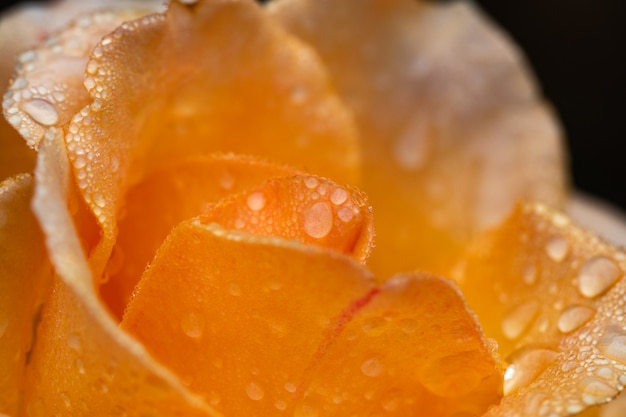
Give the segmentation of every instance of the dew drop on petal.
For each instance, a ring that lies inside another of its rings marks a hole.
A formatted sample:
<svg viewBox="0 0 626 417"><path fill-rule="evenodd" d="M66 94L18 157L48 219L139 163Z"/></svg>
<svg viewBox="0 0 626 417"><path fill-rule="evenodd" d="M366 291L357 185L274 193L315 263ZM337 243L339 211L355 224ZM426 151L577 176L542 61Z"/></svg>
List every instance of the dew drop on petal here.
<svg viewBox="0 0 626 417"><path fill-rule="evenodd" d="M318 202L307 209L303 215L303 227L305 232L310 236L314 238L322 238L328 235L332 229L333 221L333 212L328 202Z"/></svg>
<svg viewBox="0 0 626 417"><path fill-rule="evenodd" d="M607 401L618 394L618 390L605 382L596 378L591 377L585 378L579 383L583 393L583 398L585 398L585 402L589 404L599 404ZM592 398L596 400L592 402Z"/></svg>
<svg viewBox="0 0 626 417"><path fill-rule="evenodd" d="M255 192L251 194L250 194L247 199L247 204L250 209L254 211L258 211L264 208L266 203L266 200L264 194L260 192Z"/></svg>
<svg viewBox="0 0 626 417"><path fill-rule="evenodd" d="M211 405L214 406L214 407L219 405L221 401L221 397L217 392L213 391L212 390L209 394L208 398Z"/></svg>
<svg viewBox="0 0 626 417"><path fill-rule="evenodd" d="M585 306L574 305L576 306L571 306L562 311L558 319L557 325L560 331L564 333L569 333L579 328L591 319L595 313L595 309Z"/></svg>
<svg viewBox="0 0 626 417"><path fill-rule="evenodd" d="M569 250L569 244L563 237L557 236L550 239L546 244L545 249L548 256L555 262L560 262L564 260Z"/></svg>
<svg viewBox="0 0 626 417"><path fill-rule="evenodd" d="M307 177L304 182L305 182L305 184L309 189L313 189L317 188L319 184L319 180L317 178L313 177Z"/></svg>
<svg viewBox="0 0 626 417"><path fill-rule="evenodd" d="M203 336L204 330L204 321L202 317L194 312L190 312L185 316L181 319L180 325L183 332L189 337L193 339L197 339Z"/></svg>
<svg viewBox="0 0 626 417"><path fill-rule="evenodd" d="M83 361L79 358L77 358L74 363L75 367L79 374L83 374L83 376L86 372L85 366Z"/></svg>
<svg viewBox="0 0 626 417"><path fill-rule="evenodd" d="M342 208L338 210L337 215L339 219L346 223L350 222L353 219L354 215L353 210L347 207L342 207Z"/></svg>
<svg viewBox="0 0 626 417"><path fill-rule="evenodd" d="M591 258L582 265L577 276L578 288L581 294L586 297L591 298L598 296L606 291L618 280L622 273L616 263L606 256L599 255Z"/></svg>
<svg viewBox="0 0 626 417"><path fill-rule="evenodd" d="M528 328L535 318L539 308L539 302L532 300L518 306L508 313L502 321L501 326L504 335L511 340L516 339L522 335Z"/></svg>
<svg viewBox="0 0 626 417"><path fill-rule="evenodd" d="M347 200L348 196L348 195L347 191L341 188L337 188L331 193L330 197L330 201L334 204L336 205L340 205L342 204Z"/></svg>
<svg viewBox="0 0 626 417"><path fill-rule="evenodd" d="M235 181L235 179L230 173L226 172L220 177L219 182L220 186L225 190L229 190L233 188Z"/></svg>
<svg viewBox="0 0 626 417"><path fill-rule="evenodd" d="M540 348L534 349L526 349L522 348L512 354L511 364L507 368L504 375L504 394L508 395L529 384L535 380L557 357L558 353L552 350Z"/></svg>
<svg viewBox="0 0 626 417"><path fill-rule="evenodd" d="M626 365L626 332L618 326L611 326L599 340L597 346L599 351L608 358Z"/></svg>
<svg viewBox="0 0 626 417"><path fill-rule="evenodd" d="M379 360L375 358L372 358L365 361L361 366L361 370L363 374L369 377L376 377L380 375L383 371L383 367Z"/></svg>
<svg viewBox="0 0 626 417"><path fill-rule="evenodd" d="M316 417L319 415L318 411L314 408L308 405L298 405L294 411L294 417Z"/></svg>
<svg viewBox="0 0 626 417"><path fill-rule="evenodd" d="M61 392L59 395L59 397L62 401L66 409L68 409L68 410L72 408L72 402L70 397L68 393L66 392Z"/></svg>
<svg viewBox="0 0 626 417"><path fill-rule="evenodd" d="M59 118L57 110L53 104L43 99L31 99L20 104L20 106L24 112L37 122L48 127L54 125L58 122Z"/></svg>
<svg viewBox="0 0 626 417"><path fill-rule="evenodd" d="M7 330L9 325L9 321L8 317L4 316L2 317L0 317L0 338L3 337Z"/></svg>
<svg viewBox="0 0 626 417"><path fill-rule="evenodd" d="M533 264L528 264L525 268L523 272L523 276L522 278L525 284L529 285L533 285L537 280L537 269L535 265Z"/></svg>
<svg viewBox="0 0 626 417"><path fill-rule="evenodd" d="M235 296L240 296L242 292L241 293L241 288L239 284L237 282L231 281L228 285L228 291L230 295Z"/></svg>
<svg viewBox="0 0 626 417"><path fill-rule="evenodd" d="M282 400L279 400L275 402L275 408L281 411L285 410L287 408L287 404L286 402Z"/></svg>
<svg viewBox="0 0 626 417"><path fill-rule="evenodd" d="M252 382L247 385L246 389L246 393L248 397L252 400L257 401L259 401L263 399L265 394L264 390L257 384L253 382Z"/></svg>
<svg viewBox="0 0 626 417"><path fill-rule="evenodd" d="M71 349L76 351L80 351L82 346L82 344L80 336L76 333L72 333L68 336L67 341L67 346Z"/></svg>

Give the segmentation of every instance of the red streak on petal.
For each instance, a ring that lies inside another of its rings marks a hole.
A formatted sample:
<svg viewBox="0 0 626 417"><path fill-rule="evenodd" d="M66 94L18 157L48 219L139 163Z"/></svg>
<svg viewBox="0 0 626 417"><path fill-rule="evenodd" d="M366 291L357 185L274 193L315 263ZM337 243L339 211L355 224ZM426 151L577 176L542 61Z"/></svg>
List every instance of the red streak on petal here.
<svg viewBox="0 0 626 417"><path fill-rule="evenodd" d="M326 333L312 358L310 363L305 370L301 381L293 395L296 400L301 399L308 384L309 376L314 367L322 358L328 349L336 339L342 332L347 324L355 317L358 312L366 306L381 292L381 288L372 288L368 293L352 302L348 307L341 312L335 321L328 326Z"/></svg>

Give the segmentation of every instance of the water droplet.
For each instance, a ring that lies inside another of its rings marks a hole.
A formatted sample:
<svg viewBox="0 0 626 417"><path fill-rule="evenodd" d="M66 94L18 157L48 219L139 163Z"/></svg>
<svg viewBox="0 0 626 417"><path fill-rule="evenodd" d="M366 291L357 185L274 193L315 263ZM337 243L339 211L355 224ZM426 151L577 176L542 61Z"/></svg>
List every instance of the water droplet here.
<svg viewBox="0 0 626 417"><path fill-rule="evenodd" d="M416 331L418 327L418 322L414 319L410 318L406 318L399 321L399 326L402 331L407 334L411 334L415 332Z"/></svg>
<svg viewBox="0 0 626 417"><path fill-rule="evenodd" d="M605 366L601 366L595 371L595 375L606 380L612 380L613 378L613 371L611 367Z"/></svg>
<svg viewBox="0 0 626 417"><path fill-rule="evenodd" d="M342 207L342 208L338 210L337 214L340 220L341 220L346 223L351 221L353 219L354 215L353 211L351 208L347 207Z"/></svg>
<svg viewBox="0 0 626 417"><path fill-rule="evenodd" d="M535 265L533 264L528 264L524 269L522 278L525 284L529 285L533 285L537 280L537 270Z"/></svg>
<svg viewBox="0 0 626 417"><path fill-rule="evenodd" d="M259 192L255 192L251 194L250 194L247 199L247 204L250 209L254 211L258 211L264 208L266 203L265 197L263 193Z"/></svg>
<svg viewBox="0 0 626 417"><path fill-rule="evenodd" d="M68 393L66 392L61 392L59 395L59 397L62 401L64 405L67 409L71 409L72 405L71 399Z"/></svg>
<svg viewBox="0 0 626 417"><path fill-rule="evenodd" d="M512 340L517 338L523 334L528 328L536 317L539 310L539 304L537 301L531 300L520 305L508 313L502 321L501 326L503 332L506 337Z"/></svg>
<svg viewBox="0 0 626 417"><path fill-rule="evenodd" d="M197 339L203 336L204 328L204 318L198 314L191 312L184 316L181 320L180 325L183 332L189 337L193 339Z"/></svg>
<svg viewBox="0 0 626 417"><path fill-rule="evenodd" d="M393 148L395 160L401 168L411 171L421 168L427 162L431 138L429 134L429 124L423 114L421 117L412 118L404 130L397 139Z"/></svg>
<svg viewBox="0 0 626 417"><path fill-rule="evenodd" d="M330 196L330 200L333 204L337 205L341 205L342 204L347 200L348 196L348 195L347 191L341 188L337 188L335 189L334 189Z"/></svg>
<svg viewBox="0 0 626 417"><path fill-rule="evenodd" d="M303 227L305 232L310 236L314 238L322 238L328 235L332 229L333 215L330 205L326 202L318 202L311 206L303 215Z"/></svg>
<svg viewBox="0 0 626 417"><path fill-rule="evenodd" d="M0 339L5 334L7 329L8 329L9 324L9 320L8 317L4 316L2 317L0 317Z"/></svg>
<svg viewBox="0 0 626 417"><path fill-rule="evenodd" d="M246 388L246 394L251 400L258 401L264 398L265 393L263 389L257 384L253 382L250 382Z"/></svg>
<svg viewBox="0 0 626 417"><path fill-rule="evenodd" d="M101 194L99 193L97 193L92 196L94 202L97 206L102 208L105 207L106 203L105 197Z"/></svg>
<svg viewBox="0 0 626 417"><path fill-rule="evenodd" d="M211 391L208 396L209 402L214 407L219 405L221 401L221 397L217 392L213 391Z"/></svg>
<svg viewBox="0 0 626 417"><path fill-rule="evenodd" d="M296 392L297 388L295 384L291 383L287 382L284 387L286 391L292 393Z"/></svg>
<svg viewBox="0 0 626 417"><path fill-rule="evenodd" d="M586 297L591 298L598 296L608 290L619 278L622 274L622 272L613 260L605 256L600 255L588 259L581 267L577 276L578 284L578 288L581 294Z"/></svg>
<svg viewBox="0 0 626 417"><path fill-rule="evenodd" d="M313 189L317 188L319 184L319 180L317 178L313 177L307 177L304 181L307 188L312 189Z"/></svg>
<svg viewBox="0 0 626 417"><path fill-rule="evenodd" d="M617 326L610 326L602 337L598 341L597 346L601 353L603 354L608 358L626 365L626 332Z"/></svg>
<svg viewBox="0 0 626 417"><path fill-rule="evenodd" d="M226 172L220 177L219 182L220 186L224 189L227 190L231 189L234 185L235 179L230 173Z"/></svg>
<svg viewBox="0 0 626 417"><path fill-rule="evenodd" d="M53 104L43 99L32 99L20 104L20 106L24 112L37 122L46 126L51 126L56 124L59 119L58 112Z"/></svg>
<svg viewBox="0 0 626 417"><path fill-rule="evenodd" d="M230 281L228 285L228 291L230 295L235 296L239 296L242 294L240 285L237 283L233 281Z"/></svg>
<svg viewBox="0 0 626 417"><path fill-rule="evenodd" d="M373 317L366 319L363 323L361 327L363 332L371 336L376 336L382 333L384 329L386 322L383 317Z"/></svg>
<svg viewBox="0 0 626 417"><path fill-rule="evenodd" d="M569 250L569 244L563 237L557 236L550 239L546 244L546 252L550 258L555 262L560 262L564 260Z"/></svg>
<svg viewBox="0 0 626 417"><path fill-rule="evenodd" d="M560 314L557 325L560 331L564 333L568 333L577 329L590 320L595 315L595 310L586 306L575 305L567 308Z"/></svg>
<svg viewBox="0 0 626 417"><path fill-rule="evenodd" d="M382 407L385 411L389 412L393 412L397 410L399 406L399 402L397 399L393 398L393 399L386 400L382 402Z"/></svg>
<svg viewBox="0 0 626 417"><path fill-rule="evenodd" d="M83 376L86 372L86 370L83 361L79 358L77 358L74 364L79 374L83 374Z"/></svg>
<svg viewBox="0 0 626 417"><path fill-rule="evenodd" d="M103 394L107 394L109 391L109 387L107 383L102 379L98 379L95 383L95 387L97 391L101 392Z"/></svg>
<svg viewBox="0 0 626 417"><path fill-rule="evenodd" d="M592 377L588 377L583 379L579 384L582 390L582 392L588 396L593 397L595 400L593 404L603 403L618 394L618 390L614 387L601 380ZM587 397L585 402L589 404L591 399L592 398Z"/></svg>
<svg viewBox="0 0 626 417"><path fill-rule="evenodd" d="M282 400L279 400L275 402L275 408L281 411L285 410L287 408L287 404L286 402Z"/></svg>
<svg viewBox="0 0 626 417"><path fill-rule="evenodd" d="M556 358L557 352L548 349L538 348L522 348L512 354L512 358L508 367L505 372L504 379L504 394L508 395L529 384L537 378Z"/></svg>
<svg viewBox="0 0 626 417"><path fill-rule="evenodd" d="M363 374L369 377L376 377L380 375L384 369L382 365L379 360L375 358L372 358L365 361L361 366L361 370Z"/></svg>
<svg viewBox="0 0 626 417"><path fill-rule="evenodd" d="M318 411L314 408L308 405L298 405L294 411L294 417L317 417L318 415Z"/></svg>
<svg viewBox="0 0 626 417"><path fill-rule="evenodd" d="M80 335L76 333L70 333L72 334L68 335L67 342L67 346L71 349L72 349L76 351L80 351L82 346Z"/></svg>

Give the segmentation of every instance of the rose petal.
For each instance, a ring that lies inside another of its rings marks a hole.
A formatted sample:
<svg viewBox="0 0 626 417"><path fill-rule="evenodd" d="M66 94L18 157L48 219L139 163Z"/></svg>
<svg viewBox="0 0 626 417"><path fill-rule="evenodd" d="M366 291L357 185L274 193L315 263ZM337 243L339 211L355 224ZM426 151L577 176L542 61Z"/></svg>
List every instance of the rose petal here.
<svg viewBox="0 0 626 417"><path fill-rule="evenodd" d="M120 319L135 286L157 250L174 226L184 220L195 217L205 211L209 204L217 201L232 193L240 192L273 177L293 175L299 172L289 167L276 165L250 157L230 155L210 155L193 157L167 165L157 171L128 191L125 197L123 212L118 223L119 232L113 253L107 264L103 278L108 280L100 289L109 307Z"/></svg>
<svg viewBox="0 0 626 417"><path fill-rule="evenodd" d="M215 222L227 229L244 230L248 233L263 236L273 236L296 240L308 244L316 244L351 256L363 264L371 251L373 239L373 217L365 195L356 190L345 188L321 177L300 175L284 178L276 178L267 181L260 186L221 201L212 207L200 219L203 224Z"/></svg>
<svg viewBox="0 0 626 417"><path fill-rule="evenodd" d="M0 84L4 87L13 78L11 83L16 93L20 91L19 98L12 94L4 97L4 113L7 120L0 118L0 180L18 173L34 171L35 153L24 144L25 137L32 147L41 139L44 127L23 113L22 109L13 105L18 101L26 102L24 93L32 99L43 94L39 87L53 87L44 94L56 104L57 98L63 97L57 110L63 113L71 115L82 107L86 102L70 111L69 108L76 105L86 98L86 93L82 83L82 75L87 58L87 54L82 61L75 54L80 44L91 46L101 37L115 27L121 21L98 35L98 31L103 29L104 22L97 17L91 21L89 27L73 27L67 32L62 31L48 43L40 44L52 33L61 30L70 19L103 6L102 2L98 0L88 1L59 1L42 3L34 2L20 4L4 12L0 18ZM142 1L117 0L107 2L108 9L141 5L143 8L160 5L161 1ZM35 56L33 61L33 52L24 52L29 48L33 48L37 44L41 45L36 50L46 55L45 60L53 64L43 69L39 66L42 56ZM41 115L42 109L36 102L29 107L37 114L38 109ZM71 37L72 59L67 55L70 45L70 34L77 35ZM63 61L61 74L55 71ZM31 85L26 89L21 87L25 82ZM17 61L22 63L14 74ZM109 13L100 13L95 16L105 16ZM130 16L120 12L120 16ZM78 76L72 79L70 75ZM30 76L31 71L35 77ZM59 120L63 118L60 113Z"/></svg>
<svg viewBox="0 0 626 417"><path fill-rule="evenodd" d="M626 216L623 211L609 202L585 193L577 189L572 195L568 202L566 209L568 215L573 218L575 222L579 224L585 228L594 232L611 243L618 246L626 246Z"/></svg>
<svg viewBox="0 0 626 417"><path fill-rule="evenodd" d="M331 416L372 415L406 416L413 415L443 416L460 415L478 415L497 402L501 395L502 368L493 355L493 343L486 340L473 314L468 309L459 291L450 281L426 274L397 275L383 285L380 292L372 297L367 304L357 311L317 361L312 364L300 393L297 411L314 410L315 415Z"/></svg>
<svg viewBox="0 0 626 417"><path fill-rule="evenodd" d="M544 105L525 61L511 41L470 2L436 4L406 0L391 1L275 0L268 4L270 13L292 32L314 46L327 66L342 97L354 112L363 138L364 184L361 188L367 193L376 209L377 229L377 247L369 265L385 277L399 270L421 269L444 272L453 256L473 233L502 219L521 195L559 205L563 202L565 191L565 170L560 128L551 110Z"/></svg>
<svg viewBox="0 0 626 417"><path fill-rule="evenodd" d="M0 183L0 413L17 415L25 363L27 362L37 321L38 310L50 288L52 274L41 231L30 207L33 190L32 175L23 174Z"/></svg>
<svg viewBox="0 0 626 417"><path fill-rule="evenodd" d="M69 24L56 34L47 38L45 43L40 43L37 48L22 52L18 57L16 70L3 101L4 114L7 119L26 141L31 148L36 149L49 126L64 126L82 108L89 103L90 98L83 82L83 73L93 47L98 41L126 20L133 19L149 13L149 9L135 10L122 10L102 11L84 15Z"/></svg>
<svg viewBox="0 0 626 417"><path fill-rule="evenodd" d="M67 207L69 197L69 167L61 135L46 135L40 146L36 175L37 184L33 204L46 238L46 246L58 276L51 295L47 301L37 331L37 338L29 361L24 406L29 416L59 415L68 416L79 414L98 416L163 414L183 416L220 416L212 408L187 390L176 377L151 357L140 344L122 331L107 313L95 292L89 267Z"/></svg>
<svg viewBox="0 0 626 417"><path fill-rule="evenodd" d="M350 115L335 95L315 54L306 47L284 33L265 16L259 6L250 1L217 0L192 2L172 1L166 14L155 14L123 25L96 47L87 68L85 83L94 101L73 119L66 138L78 183L91 209L102 226L104 235L103 244L92 256L96 265L109 256L115 232L115 217L125 190L164 163L194 154L217 150L253 154L350 183L357 179L358 153L354 127Z"/></svg>
<svg viewBox="0 0 626 417"><path fill-rule="evenodd" d="M506 396L501 406L493 410L489 415L509 415L514 412L529 416L546 412L552 415L565 416L582 410L592 405L605 403L620 392L626 382L626 327L623 323L624 318L626 283L622 278L626 269L626 254L573 224L567 216L539 204L528 203L520 206L506 222L477 240L454 272L470 305L477 314L486 334L499 340L501 353L509 363L505 383Z"/></svg>
<svg viewBox="0 0 626 417"><path fill-rule="evenodd" d="M138 337L153 354L188 383L192 390L201 394L225 415L272 415L282 411L289 413L293 406L293 394L329 323L353 300L367 293L374 286L371 274L349 258L324 249L278 238L261 237L223 229L216 224L202 225L197 220L181 223L167 239L139 284L125 314L122 327Z"/></svg>

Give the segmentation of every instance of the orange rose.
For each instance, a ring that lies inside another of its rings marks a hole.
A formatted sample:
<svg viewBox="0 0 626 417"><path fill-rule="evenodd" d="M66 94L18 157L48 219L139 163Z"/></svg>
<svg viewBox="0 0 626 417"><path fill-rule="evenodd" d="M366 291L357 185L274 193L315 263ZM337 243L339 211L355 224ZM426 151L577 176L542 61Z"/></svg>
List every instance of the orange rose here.
<svg viewBox="0 0 626 417"><path fill-rule="evenodd" d="M521 56L498 29L469 4L435 5L404 0L383 1L275 0L262 7L249 0L179 1L163 6L137 2L115 2L115 8L84 13L51 35L46 28L32 49L21 52L2 106L11 130L2 127L2 176L10 176L0 187L0 413L12 416L141 415L219 416L260 415L324 416L373 415L541 415L560 416L621 410L619 400L601 408L589 408L615 399L626 384L626 329L623 325L626 254L579 227L563 212L571 200L558 122L539 94ZM15 14L0 22L0 35L4 35L29 15ZM36 153L19 145L15 131ZM82 12L97 6L81 3Z"/></svg>

